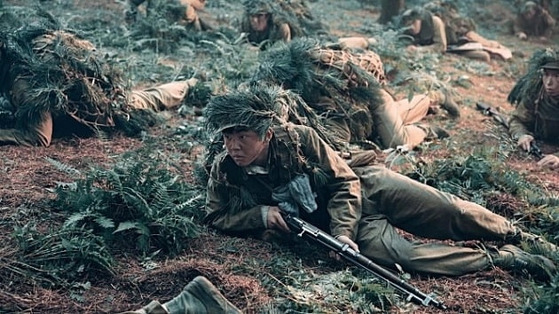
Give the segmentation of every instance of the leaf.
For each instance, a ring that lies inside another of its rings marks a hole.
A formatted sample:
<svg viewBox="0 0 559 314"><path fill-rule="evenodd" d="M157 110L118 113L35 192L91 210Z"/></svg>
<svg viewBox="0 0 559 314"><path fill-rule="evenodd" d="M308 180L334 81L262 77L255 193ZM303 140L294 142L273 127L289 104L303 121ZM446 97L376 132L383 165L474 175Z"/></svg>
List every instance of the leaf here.
<svg viewBox="0 0 559 314"><path fill-rule="evenodd" d="M78 178L81 174L81 172L75 168L56 160L49 157L45 157L45 161L46 160L53 165L59 170L64 172L70 175L75 178Z"/></svg>
<svg viewBox="0 0 559 314"><path fill-rule="evenodd" d="M115 226L115 225L112 219L105 217L97 217L93 220L102 227L108 229L114 228Z"/></svg>
<svg viewBox="0 0 559 314"><path fill-rule="evenodd" d="M146 227L142 228L142 224L141 223L129 221L124 221L126 222L121 222L118 226L118 228L112 233L115 234L124 231L129 230L133 230L137 232L142 233L142 229L143 230L145 231Z"/></svg>
<svg viewBox="0 0 559 314"><path fill-rule="evenodd" d="M90 215L83 213L74 213L66 220L63 226L66 227L71 227L76 225L76 224L84 219Z"/></svg>

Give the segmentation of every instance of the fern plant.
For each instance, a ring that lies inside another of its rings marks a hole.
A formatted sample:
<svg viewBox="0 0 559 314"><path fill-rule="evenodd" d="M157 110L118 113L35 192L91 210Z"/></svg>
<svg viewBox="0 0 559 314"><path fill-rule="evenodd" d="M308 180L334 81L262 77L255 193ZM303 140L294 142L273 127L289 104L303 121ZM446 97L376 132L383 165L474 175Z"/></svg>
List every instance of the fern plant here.
<svg viewBox="0 0 559 314"><path fill-rule="evenodd" d="M175 166L161 154L148 145L138 150L123 154L111 169L107 169L97 166L93 166L72 184L58 185L56 189L57 197L53 203L55 208L70 213L63 226L65 228L86 228L101 236L113 247L125 248L133 242L141 254L161 250L172 255L178 253L188 244L188 240L199 235L201 231L199 222L203 214L203 194L200 188L187 182L180 172L179 168ZM62 170L72 169L58 163L57 167ZM68 174L76 177L77 171L69 171Z"/></svg>
<svg viewBox="0 0 559 314"><path fill-rule="evenodd" d="M67 282L78 280L85 280L91 277L95 278L98 274L112 276L114 261L104 242L102 237L96 235L84 228L63 228L56 230L51 230L44 234L37 231L34 225L26 225L22 227L16 227L13 235L18 242L21 252L17 269L12 267L12 270L51 284L57 286L63 285Z"/></svg>
<svg viewBox="0 0 559 314"><path fill-rule="evenodd" d="M428 164L424 163L420 164L411 172L407 174L410 177L435 187L443 191L458 195L463 198L471 199L475 197L479 197L483 198L483 194L493 191L499 191L508 193L521 197L530 192L539 191L536 187L525 179L517 172L503 166L499 166L496 162L491 160L488 156L491 152L480 152L473 153L465 157L461 157L437 160Z"/></svg>

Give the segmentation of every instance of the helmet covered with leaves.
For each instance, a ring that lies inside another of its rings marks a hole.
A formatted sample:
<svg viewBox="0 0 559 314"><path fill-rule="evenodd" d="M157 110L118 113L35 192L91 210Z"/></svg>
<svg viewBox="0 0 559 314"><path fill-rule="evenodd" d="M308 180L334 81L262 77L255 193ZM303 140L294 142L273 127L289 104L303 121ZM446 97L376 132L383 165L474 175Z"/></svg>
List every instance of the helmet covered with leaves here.
<svg viewBox="0 0 559 314"><path fill-rule="evenodd" d="M421 19L422 15L422 9L418 7L414 7L406 10L400 15L400 24L403 26L408 25L414 21L414 20Z"/></svg>
<svg viewBox="0 0 559 314"><path fill-rule="evenodd" d="M541 7L536 3L537 2L532 1L527 1L523 3L520 9L520 13L523 14L529 13L531 10L533 14L534 13Z"/></svg>
<svg viewBox="0 0 559 314"><path fill-rule="evenodd" d="M518 80L509 94L507 99L511 104L516 105L525 100L532 99L541 96L543 88L542 75L542 69L552 69L559 70L559 49L547 48L545 49L539 50L534 53L529 61L527 73Z"/></svg>
<svg viewBox="0 0 559 314"><path fill-rule="evenodd" d="M325 30L325 26L319 21L314 18L311 11L304 0L244 0L243 3L245 9L245 13L241 25L241 30L249 34L249 41L260 44L264 41L268 41L273 42L281 40L280 31L282 24L288 24L289 26L292 38L313 35ZM269 14L269 28L263 34L253 31L250 22L250 17L259 14Z"/></svg>
<svg viewBox="0 0 559 314"><path fill-rule="evenodd" d="M243 4L246 14L251 15L261 14L264 13L268 13L268 14L281 12L281 7L277 3L277 1L265 0L244 0Z"/></svg>
<svg viewBox="0 0 559 314"><path fill-rule="evenodd" d="M264 54L263 60L252 78L253 82L267 82L280 85L299 94L308 105L319 115L330 118L343 120L348 125L352 141L363 141L371 136L373 128L372 112L377 105L383 102L380 92L380 86L385 80L382 62L376 54L370 51L355 53L345 50L335 50L322 47L317 39L301 38L288 43L282 43L275 46Z"/></svg>
<svg viewBox="0 0 559 314"><path fill-rule="evenodd" d="M239 128L251 130L262 136L271 127L274 122L279 123L285 122L289 97L284 90L279 87L258 86L254 85L246 88L240 88L232 92L222 95L212 97L208 104L204 109L205 123L206 128L210 134L216 134L225 130L235 128Z"/></svg>

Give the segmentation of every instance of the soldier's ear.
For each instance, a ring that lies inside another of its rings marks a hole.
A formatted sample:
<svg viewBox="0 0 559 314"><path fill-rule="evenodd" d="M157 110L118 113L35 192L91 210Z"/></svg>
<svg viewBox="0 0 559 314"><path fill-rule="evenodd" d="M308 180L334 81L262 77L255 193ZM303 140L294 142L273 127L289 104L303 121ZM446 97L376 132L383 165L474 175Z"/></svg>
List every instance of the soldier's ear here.
<svg viewBox="0 0 559 314"><path fill-rule="evenodd" d="M266 132L264 140L265 142L269 142L271 139L273 135L273 131L270 127Z"/></svg>

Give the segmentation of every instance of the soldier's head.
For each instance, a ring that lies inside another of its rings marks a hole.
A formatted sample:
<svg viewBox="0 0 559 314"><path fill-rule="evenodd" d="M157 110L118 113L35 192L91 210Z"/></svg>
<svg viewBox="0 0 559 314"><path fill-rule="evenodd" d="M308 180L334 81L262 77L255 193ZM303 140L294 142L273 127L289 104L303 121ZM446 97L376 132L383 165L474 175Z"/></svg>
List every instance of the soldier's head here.
<svg viewBox="0 0 559 314"><path fill-rule="evenodd" d="M418 35L421 29L421 21L424 11L420 8L413 8L407 10L403 12L400 18L400 24L404 29L405 33L412 35Z"/></svg>
<svg viewBox="0 0 559 314"><path fill-rule="evenodd" d="M274 10L272 1L267 0L246 0L244 3L245 13L248 17L252 30L260 32L264 31L268 28L271 18L272 14Z"/></svg>
<svg viewBox="0 0 559 314"><path fill-rule="evenodd" d="M253 164L259 164L266 159L269 142L273 134L272 125L285 123L284 117L287 110L286 92L279 87L266 85L250 85L244 88L222 95L213 97L204 110L206 128L212 134L221 134L228 154L238 166L247 166Z"/></svg>
<svg viewBox="0 0 559 314"><path fill-rule="evenodd" d="M546 62L541 67L543 71L542 80L544 89L546 93L550 96L555 97L559 97L559 58L557 59L553 59Z"/></svg>
<svg viewBox="0 0 559 314"><path fill-rule="evenodd" d="M540 8L538 4L533 1L526 1L522 6L520 12L523 17L528 20L534 18L537 14L537 13Z"/></svg>

